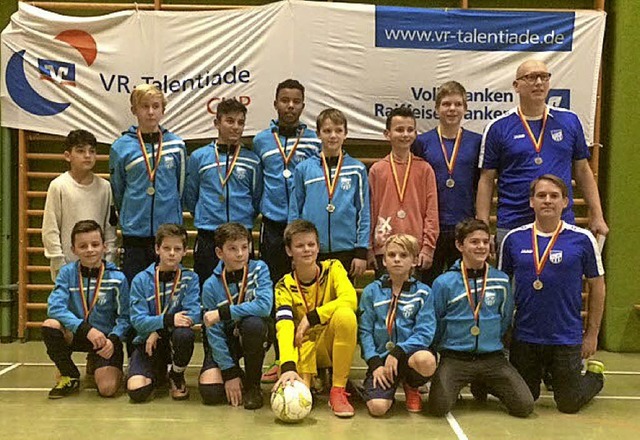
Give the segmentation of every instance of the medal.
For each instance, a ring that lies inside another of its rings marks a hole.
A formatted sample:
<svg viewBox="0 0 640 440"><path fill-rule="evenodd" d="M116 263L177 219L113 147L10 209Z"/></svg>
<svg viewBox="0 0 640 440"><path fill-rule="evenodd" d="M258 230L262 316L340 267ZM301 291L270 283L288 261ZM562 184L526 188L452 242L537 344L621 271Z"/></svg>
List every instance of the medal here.
<svg viewBox="0 0 640 440"><path fill-rule="evenodd" d="M534 160L535 165L540 165L544 162L540 156L541 149L542 149L544 133L546 126L548 115L548 111L545 107L545 109L542 120L542 125L540 133L538 139L536 139L526 119L521 111L520 107L518 107L518 115L534 147L537 156Z"/></svg>
<svg viewBox="0 0 640 440"><path fill-rule="evenodd" d="M224 178L221 172L222 165L221 165L217 146L215 144L213 147L217 166L216 168L221 185L221 191L223 191L232 174L235 167L241 151L241 147L239 144L236 148L236 150L232 159L231 164L228 164L228 152L227 155L227 168ZM224 202L224 196L220 194L219 198L221 202Z"/></svg>
<svg viewBox="0 0 640 440"><path fill-rule="evenodd" d="M546 264L551 251L560 234L562 228L563 222L559 221L557 226L546 247L541 257L539 256L538 233L535 221L532 228L532 243L534 264L536 279L532 285L535 290L541 290L543 287L543 283L540 279L541 272Z"/></svg>
<svg viewBox="0 0 640 440"><path fill-rule="evenodd" d="M89 305L90 282L91 278L89 276L88 279L89 284L87 287L87 293L85 296L84 289L84 285L79 261L78 264L78 281L79 291L82 299L82 303L84 314L85 320L86 320L96 304L98 299L102 281L103 276L105 269L104 263L102 263L96 280L96 284L90 306Z"/></svg>
<svg viewBox="0 0 640 440"><path fill-rule="evenodd" d="M309 304L307 296L301 285L295 270L293 272L293 277L298 291L302 297L306 312L308 313L313 310L318 306L319 302L322 302L323 298L320 293L320 268L316 265L315 288L315 302L312 302L312 309Z"/></svg>
<svg viewBox="0 0 640 440"><path fill-rule="evenodd" d="M162 139L162 133L159 133L159 138L157 154L154 162L153 169L151 163L151 159L146 151L145 144L139 127L136 132L142 155L145 161L145 165L148 177L152 185L148 187L146 191L148 195L152 196L155 192L155 188L153 186L155 179L156 174L162 155L163 144Z"/></svg>
<svg viewBox="0 0 640 440"><path fill-rule="evenodd" d="M241 284L238 285L238 298L236 304L240 304L243 302L247 286L248 274L248 266L245 264L243 268L243 275ZM230 305L234 305L233 299L226 279L226 275L227 271L223 269L222 274L222 282L229 304ZM235 336L235 329L234 334Z"/></svg>
<svg viewBox="0 0 640 440"><path fill-rule="evenodd" d="M449 158L444 140L441 134L441 129L439 125L437 128L437 132L440 142L441 148L447 168L449 176L445 183L447 188L453 188L455 185L455 180L452 178L462 137L462 128L459 128L454 142L454 146L452 151L451 158Z"/></svg>
<svg viewBox="0 0 640 440"><path fill-rule="evenodd" d="M386 328L390 339L385 345L385 347L389 352L396 346L391 340L393 336L393 327L394 327L397 314L397 308L401 291L399 291L396 295L393 291L393 287L391 287L392 296L386 318L385 319Z"/></svg>
<svg viewBox="0 0 640 440"><path fill-rule="evenodd" d="M344 157L342 151L340 151L333 181L331 181L331 172L325 157L324 153L321 153L321 158L323 166L323 172L328 195L328 204L326 205L326 209L329 213L333 213L335 211L335 207L332 203L332 199L336 189L337 185L338 178L342 167Z"/></svg>
<svg viewBox="0 0 640 440"><path fill-rule="evenodd" d="M165 292L164 290L160 296L160 287L159 270L158 265L156 265L154 281L154 291L156 311L156 315L160 315L167 312L171 304L173 298L176 292L180 289L181 279L181 270L182 269L178 268L175 274L169 299L162 308L163 301L165 297Z"/></svg>
<svg viewBox="0 0 640 440"><path fill-rule="evenodd" d="M476 303L472 295L466 267L463 260L461 263L461 271L466 292L467 298L473 314L474 324L470 329L471 335L476 336L480 335L479 320L479 314L485 295L485 290L486 288L489 270L489 264L484 263L485 268L483 278L481 291L476 305ZM477 296L477 287L475 293Z"/></svg>
<svg viewBox="0 0 640 440"><path fill-rule="evenodd" d="M274 131L272 131L272 134L276 143L279 152L283 159L284 163L284 168L283 175L285 179L290 178L292 174L290 170L287 169L289 163L294 155L297 148L300 140L304 130L298 129L298 136L293 146L288 154L285 153L285 148L282 144L279 137L278 133L276 133L276 129L274 126Z"/></svg>
<svg viewBox="0 0 640 440"><path fill-rule="evenodd" d="M394 158L392 153L390 153L389 159L393 178L394 180L395 187L399 202L402 204L406 193L407 184L411 169L412 161L413 154L409 153L406 170L404 174L402 185L400 185L397 171ZM406 211L400 210L397 214L400 219L406 218Z"/></svg>

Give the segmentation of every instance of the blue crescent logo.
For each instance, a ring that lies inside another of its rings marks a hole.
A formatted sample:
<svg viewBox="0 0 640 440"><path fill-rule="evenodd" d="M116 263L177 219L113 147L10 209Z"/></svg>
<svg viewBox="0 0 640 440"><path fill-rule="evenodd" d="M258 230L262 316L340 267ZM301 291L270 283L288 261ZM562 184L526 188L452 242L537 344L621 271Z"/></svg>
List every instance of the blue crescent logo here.
<svg viewBox="0 0 640 440"><path fill-rule="evenodd" d="M52 101L41 95L33 88L26 77L25 64L25 49L13 54L7 63L6 74L6 84L8 92L13 101L22 109L36 116L51 116L62 112L70 106L69 102L63 103ZM90 67L95 60L97 55L97 46L93 37L88 32L74 29L60 32L55 39L66 43L75 48ZM41 78L45 80L51 80L62 86L66 84L75 85L75 64L51 60L38 59L38 69L41 74Z"/></svg>
<svg viewBox="0 0 640 440"><path fill-rule="evenodd" d="M57 114L63 111L70 106L70 103L60 103L52 101L42 96L37 92L33 88L29 83L26 76L24 66L24 58L25 50L22 50L12 55L7 65L6 74L6 84L9 94L13 100L19 107L28 112L38 116L49 116Z"/></svg>

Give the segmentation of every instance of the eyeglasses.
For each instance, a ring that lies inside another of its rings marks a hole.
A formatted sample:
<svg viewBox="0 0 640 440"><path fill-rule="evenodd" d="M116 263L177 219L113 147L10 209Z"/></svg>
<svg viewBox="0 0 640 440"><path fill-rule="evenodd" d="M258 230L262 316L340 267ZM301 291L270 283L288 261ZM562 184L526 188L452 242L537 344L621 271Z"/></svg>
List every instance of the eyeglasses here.
<svg viewBox="0 0 640 440"><path fill-rule="evenodd" d="M522 80L526 82L527 84L531 85L535 84L538 79L540 79L542 83L546 83L550 81L551 73L543 72L539 72L541 73L530 73L517 78L515 79L518 80Z"/></svg>

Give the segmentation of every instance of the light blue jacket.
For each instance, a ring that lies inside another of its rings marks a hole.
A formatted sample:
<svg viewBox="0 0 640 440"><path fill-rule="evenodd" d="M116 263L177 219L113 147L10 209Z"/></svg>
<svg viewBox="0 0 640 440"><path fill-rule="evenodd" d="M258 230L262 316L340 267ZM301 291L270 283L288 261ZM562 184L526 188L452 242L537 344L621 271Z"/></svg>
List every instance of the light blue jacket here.
<svg viewBox="0 0 640 440"><path fill-rule="evenodd" d="M80 292L78 275L80 268L80 262L71 262L62 267L57 277L54 289L49 296L47 316L58 321L67 329L75 334L82 325L87 332L92 326L108 336L115 335L122 340L124 340L131 326L129 319L129 288L125 275L112 263L107 261L98 295L98 299L87 320L85 318L82 297L89 293L87 304L89 308L93 301L93 295L97 282L96 278L83 277L84 292Z"/></svg>
<svg viewBox="0 0 640 440"><path fill-rule="evenodd" d="M285 178L283 174L284 170L284 161L274 137L274 133L278 136L285 151L285 155L288 155L298 139L297 135L301 134L295 153L288 164L287 168L292 174L297 164L310 157L317 157L321 148L321 144L314 131L300 123L296 136L287 138L279 134L278 121L271 121L270 128L260 132L253 138L253 150L261 160L264 176L264 188L260 207L260 211L264 216L273 221L287 223L289 200L293 185L293 177Z"/></svg>
<svg viewBox="0 0 640 440"><path fill-rule="evenodd" d="M230 222L239 222L247 228L252 229L259 210L263 184L262 177L262 168L259 158L251 151L243 147L241 151L231 176L223 188L221 182L215 155L216 143L211 143L198 149L191 154L188 161L186 186L184 194L184 207L194 215L194 225L199 229L213 231L223 224ZM224 180L228 167L232 164L233 154L219 150L220 173Z"/></svg>
<svg viewBox="0 0 640 440"><path fill-rule="evenodd" d="M312 157L299 164L294 171L294 181L289 210L288 222L301 218L313 222L318 230L320 242L320 252L325 253L354 250L358 248L366 251L369 245L370 227L370 209L368 180L366 167L359 161L344 153L343 165L339 176L331 179L338 179L332 201L335 208L334 213L329 213L326 208L329 202L327 189L325 181L322 162L320 157ZM335 168L330 172L335 176Z"/></svg>
<svg viewBox="0 0 640 440"><path fill-rule="evenodd" d="M232 283L228 286L234 304L230 304L222 280L222 272L224 268L224 262L220 261L212 276L204 283L202 297L204 311L219 310L221 321L215 325L207 328L207 341L210 347L213 358L222 371L231 369L235 366L235 362L230 352L225 329L246 317L254 316L266 318L270 315L273 304L274 294L273 287L268 268L262 260L250 260L248 264L247 286L242 304L235 304L238 300L239 288L238 283Z"/></svg>
<svg viewBox="0 0 640 440"><path fill-rule="evenodd" d="M457 260L448 271L441 275L434 281L433 286L437 324L437 329L435 341L439 351L444 350L479 353L487 353L499 351L503 349L502 337L511 324L514 310L514 303L508 275L490 266L485 292L485 296L479 314L479 322L480 334L476 337L469 332L475 324L473 313L467 297L460 266L460 260ZM469 283L472 294L478 298L482 290L482 277L469 279Z"/></svg>
<svg viewBox="0 0 640 440"><path fill-rule="evenodd" d="M150 196L147 191L151 184L136 132L137 127L131 126L124 134L111 145L109 163L111 176L110 181L116 206L119 212L119 220L123 235L138 237L154 237L159 226L165 223L183 224L181 199L185 181L187 153L185 145L181 138L161 127L163 142L162 158L157 169L154 185L155 193ZM157 152L158 144L145 143L145 149L153 165L153 152Z"/></svg>
<svg viewBox="0 0 640 440"><path fill-rule="evenodd" d="M196 273L189 269L182 268L180 284L173 297L166 311L158 315L156 310L155 287L155 262L134 277L131 287L131 322L136 331L135 344L140 344L145 342L150 334L161 329L173 329L173 320L164 318L185 310L195 325L201 322L201 315L199 279ZM160 282L160 289L161 304L168 301L171 294L172 282L164 283ZM165 325L165 321L170 321L169 326Z"/></svg>
<svg viewBox="0 0 640 440"><path fill-rule="evenodd" d="M390 352L395 355L394 351L401 350L407 358L417 351L427 349L431 346L436 328L433 294L428 286L412 278L405 283L399 296L395 322L391 336L387 332L386 319L392 299L391 282L387 274L366 286L360 300L359 337L363 359L371 366L380 365L382 360L390 353L386 345L390 340L396 347Z"/></svg>

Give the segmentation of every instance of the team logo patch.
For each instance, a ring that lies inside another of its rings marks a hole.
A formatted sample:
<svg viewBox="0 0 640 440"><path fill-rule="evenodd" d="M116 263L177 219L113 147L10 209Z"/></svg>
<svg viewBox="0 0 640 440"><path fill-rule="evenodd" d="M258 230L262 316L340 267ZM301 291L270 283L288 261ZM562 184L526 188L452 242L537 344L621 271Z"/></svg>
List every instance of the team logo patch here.
<svg viewBox="0 0 640 440"><path fill-rule="evenodd" d="M563 256L563 251L561 250L552 250L549 256L549 261L553 264L558 264L562 262Z"/></svg>
<svg viewBox="0 0 640 440"><path fill-rule="evenodd" d="M246 171L245 169L240 167L236 167L234 171L238 179L244 179L246 176Z"/></svg>
<svg viewBox="0 0 640 440"><path fill-rule="evenodd" d="M349 177L341 177L340 182L340 186L342 190L347 191L351 188L351 178Z"/></svg>
<svg viewBox="0 0 640 440"><path fill-rule="evenodd" d="M165 156L164 159L164 164L167 169L173 169L175 165L174 160L175 159L171 156Z"/></svg>
<svg viewBox="0 0 640 440"><path fill-rule="evenodd" d="M412 315L414 311L415 307L413 304L409 304L405 306L402 311L404 317L406 318L410 318Z"/></svg>
<svg viewBox="0 0 640 440"><path fill-rule="evenodd" d="M97 304L100 305L105 305L107 301L107 296L106 292L101 291L98 293L98 297Z"/></svg>
<svg viewBox="0 0 640 440"><path fill-rule="evenodd" d="M487 292L485 296L484 302L485 302L487 306L491 306L495 305L496 301L496 294L491 292Z"/></svg>
<svg viewBox="0 0 640 440"><path fill-rule="evenodd" d="M562 129L554 129L556 130L551 130L551 135L552 139L556 142L561 142L563 139L563 133Z"/></svg>

